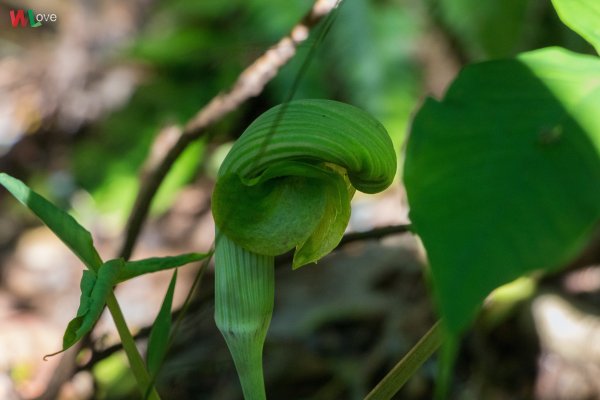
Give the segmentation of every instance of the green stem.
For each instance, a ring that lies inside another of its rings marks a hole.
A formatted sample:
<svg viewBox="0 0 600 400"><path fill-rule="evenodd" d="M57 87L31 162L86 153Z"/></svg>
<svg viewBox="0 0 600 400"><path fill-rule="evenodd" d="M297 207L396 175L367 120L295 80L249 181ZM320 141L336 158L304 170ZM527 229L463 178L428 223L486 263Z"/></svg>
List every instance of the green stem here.
<svg viewBox="0 0 600 400"><path fill-rule="evenodd" d="M106 301L107 306L113 318L122 343L123 348L127 356L132 371L142 395L144 396L150 383L150 378L145 366L142 358L135 344L135 341L128 328L121 309L113 292L111 292ZM155 388L152 389L147 399L154 400L161 400Z"/></svg>
<svg viewBox="0 0 600 400"><path fill-rule="evenodd" d="M419 341L393 368L375 387L365 398L365 400L387 400L392 398L414 374L420 367L439 347L443 341L442 331L439 320Z"/></svg>
<svg viewBox="0 0 600 400"><path fill-rule="evenodd" d="M215 252L215 322L225 339L235 364L242 387L244 398L248 400L266 400L262 363L262 354L263 346L272 315L274 298L274 257L255 254L238 246L224 235L219 235Z"/></svg>

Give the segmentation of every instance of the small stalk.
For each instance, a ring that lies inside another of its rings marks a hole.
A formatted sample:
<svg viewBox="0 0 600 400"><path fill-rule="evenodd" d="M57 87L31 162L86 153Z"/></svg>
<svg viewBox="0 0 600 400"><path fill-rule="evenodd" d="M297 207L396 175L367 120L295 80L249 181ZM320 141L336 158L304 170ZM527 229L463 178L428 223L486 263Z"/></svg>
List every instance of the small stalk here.
<svg viewBox="0 0 600 400"><path fill-rule="evenodd" d="M427 359L432 356L442 343L443 339L442 331L439 320L419 341L394 367L376 386L365 398L365 400L390 400L416 372Z"/></svg>
<svg viewBox="0 0 600 400"><path fill-rule="evenodd" d="M266 334L272 317L274 298L274 257L256 254L248 251L237 245L225 236L217 233L218 237L215 254L215 321L227 344L234 361L242 387L244 398L248 400L262 400L266 399L263 375L262 352Z"/></svg>
<svg viewBox="0 0 600 400"><path fill-rule="evenodd" d="M151 382L143 360L135 344L135 341L128 328L120 307L116 299L115 295L111 292L106 301L107 306L112 316L118 331L123 347L128 359L132 371L142 395L145 395ZM147 398L151 400L161 400L155 388L153 386Z"/></svg>

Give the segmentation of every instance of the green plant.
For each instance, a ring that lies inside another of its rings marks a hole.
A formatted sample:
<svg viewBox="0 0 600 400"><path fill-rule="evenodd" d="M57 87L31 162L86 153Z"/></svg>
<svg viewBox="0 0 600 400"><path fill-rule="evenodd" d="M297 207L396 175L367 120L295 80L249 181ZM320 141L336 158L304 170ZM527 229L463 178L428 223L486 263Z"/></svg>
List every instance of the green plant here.
<svg viewBox="0 0 600 400"><path fill-rule="evenodd" d="M117 284L144 274L177 267L206 258L208 254L191 253L173 257L153 258L136 261L126 261L120 258L103 262L94 246L91 235L72 217L30 189L22 182L4 173L0 173L0 183L19 201L32 211L56 234L87 267L83 272L80 286L81 290L80 304L76 316L68 325L64 334L62 350L44 357L52 356L67 350L91 331L105 306L110 310L141 393L151 399L159 399L158 395L153 387L152 383L168 347L168 334L171 322L170 312L175 281L177 276L175 272L160 311L154 323L148 348L148 371L136 347L113 291L113 287Z"/></svg>
<svg viewBox="0 0 600 400"><path fill-rule="evenodd" d="M390 186L396 171L396 158L390 138L381 124L361 110L346 104L325 100L298 100L270 109L253 122L235 144L221 166L213 197L213 213L217 228L217 241L215 255L215 320L230 349L247 399L265 399L262 368L262 349L273 309L274 287L274 257L294 249L293 269L317 261L335 248L340 241L350 218L350 201L356 189L368 193L376 193Z"/></svg>

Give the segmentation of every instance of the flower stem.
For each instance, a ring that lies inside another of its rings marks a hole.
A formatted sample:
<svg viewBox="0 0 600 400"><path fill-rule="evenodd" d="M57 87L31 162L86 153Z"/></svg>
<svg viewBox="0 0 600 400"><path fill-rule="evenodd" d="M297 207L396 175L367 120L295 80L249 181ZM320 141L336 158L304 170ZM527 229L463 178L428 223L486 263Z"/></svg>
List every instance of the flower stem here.
<svg viewBox="0 0 600 400"><path fill-rule="evenodd" d="M235 364L241 384L245 400L262 400L266 399L262 362L262 354L263 346L273 310L274 296L274 257L255 254L238 246L224 235L220 235L216 245L215 258L215 322L225 339Z"/></svg>

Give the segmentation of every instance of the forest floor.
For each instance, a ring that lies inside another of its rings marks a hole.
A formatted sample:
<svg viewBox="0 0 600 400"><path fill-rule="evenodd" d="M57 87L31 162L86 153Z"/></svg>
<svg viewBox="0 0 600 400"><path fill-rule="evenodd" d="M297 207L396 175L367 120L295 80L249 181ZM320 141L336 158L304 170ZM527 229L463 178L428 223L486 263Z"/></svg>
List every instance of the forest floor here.
<svg viewBox="0 0 600 400"><path fill-rule="evenodd" d="M318 263L294 271L284 262L277 266L276 307L265 349L265 371L270 398L327 399L360 399L407 352L435 321L431 298L424 277L425 268L419 244L410 233L351 243ZM600 348L593 339L600 333L600 318L592 310L599 302L600 268L588 266L540 280L535 291L524 299L489 304L476 326L466 334L455 370L454 399L600 399L600 389L595 378L600 362ZM2 251L2 285L0 289L0 397L7 400L41 396L59 366L62 354L42 362L42 356L59 349L63 330L76 311L81 264L46 228L27 225L14 232L14 214L3 214L0 225L11 231L15 238ZM240 399L240 392L229 355L212 318L212 271L206 275L159 378L157 386L166 399ZM133 258L164 255L208 249L212 241L213 224L208 209L210 182L201 182L182 190L170 212L149 222ZM86 370L80 371L62 388L60 399L129 398L136 391L121 353L109 356L103 351L118 342L110 316L104 314L92 336L99 358L94 360L93 375ZM171 276L167 272L141 277L118 287L117 294L132 331L143 333L139 344L144 348L144 328L152 323ZM350 229L364 231L375 227L406 222L403 218L388 218L392 215L407 215L399 185L376 197L359 196L355 203ZM396 397L400 399L430 399L435 384L436 357L429 360ZM175 308L181 305L195 274L195 267L182 267L175 297ZM93 232L102 254L114 254L118 237L111 237L97 225ZM77 361L84 366L92 356L84 353Z"/></svg>

